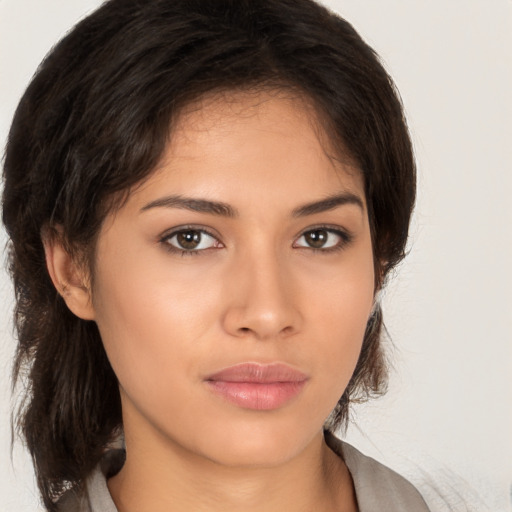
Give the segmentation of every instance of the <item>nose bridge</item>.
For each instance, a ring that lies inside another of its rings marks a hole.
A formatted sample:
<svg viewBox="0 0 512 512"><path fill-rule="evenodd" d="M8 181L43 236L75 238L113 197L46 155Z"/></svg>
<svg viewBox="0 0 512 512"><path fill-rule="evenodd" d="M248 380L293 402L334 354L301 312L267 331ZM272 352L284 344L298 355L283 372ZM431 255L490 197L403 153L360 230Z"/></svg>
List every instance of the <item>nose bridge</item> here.
<svg viewBox="0 0 512 512"><path fill-rule="evenodd" d="M251 334L259 339L269 338L291 334L299 329L301 315L293 293L293 279L285 257L280 257L275 248L267 244L246 251L240 255L230 278L232 282L232 295L226 315L226 328L233 334L246 336Z"/></svg>

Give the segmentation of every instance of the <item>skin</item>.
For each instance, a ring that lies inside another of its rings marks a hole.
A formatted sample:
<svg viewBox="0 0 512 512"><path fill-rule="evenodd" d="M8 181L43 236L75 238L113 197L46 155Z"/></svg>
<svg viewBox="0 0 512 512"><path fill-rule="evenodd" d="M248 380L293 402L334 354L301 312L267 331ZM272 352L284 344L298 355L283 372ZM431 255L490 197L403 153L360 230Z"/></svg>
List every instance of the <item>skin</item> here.
<svg viewBox="0 0 512 512"><path fill-rule="evenodd" d="M107 217L98 238L94 280L76 265L58 242L46 242L48 269L74 314L97 322L109 358L120 384L127 453L126 465L107 485L120 512L199 511L357 511L352 481L344 462L326 446L321 427L346 387L356 364L374 297L374 264L363 182L359 171L346 159L334 158L312 108L300 99L263 91L258 93L237 92L204 99L182 114L173 128L171 141L160 164L145 182L133 190L124 206ZM309 376L301 392L283 406L271 411L249 410L229 402L209 389L204 378L224 367L243 362L285 363ZM164 199L177 196L227 203L237 213L236 217L189 210ZM176 230L207 230L198 249L180 253ZM322 212L296 212L304 205L318 202L337 193L352 199ZM325 246L312 249L310 232L325 236Z"/></svg>

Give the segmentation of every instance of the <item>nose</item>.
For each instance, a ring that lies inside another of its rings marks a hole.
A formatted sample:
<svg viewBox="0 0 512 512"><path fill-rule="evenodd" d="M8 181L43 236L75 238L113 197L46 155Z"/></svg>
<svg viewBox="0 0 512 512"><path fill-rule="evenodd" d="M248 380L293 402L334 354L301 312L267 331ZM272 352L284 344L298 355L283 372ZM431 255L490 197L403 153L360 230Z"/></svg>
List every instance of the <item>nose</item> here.
<svg viewBox="0 0 512 512"><path fill-rule="evenodd" d="M226 290L229 295L228 305L223 318L224 329L233 336L263 340L286 338L300 331L303 319L299 307L299 298L292 274L285 262L279 262L275 255L271 254L263 255L259 254L251 258L246 258L230 270L229 285Z"/></svg>

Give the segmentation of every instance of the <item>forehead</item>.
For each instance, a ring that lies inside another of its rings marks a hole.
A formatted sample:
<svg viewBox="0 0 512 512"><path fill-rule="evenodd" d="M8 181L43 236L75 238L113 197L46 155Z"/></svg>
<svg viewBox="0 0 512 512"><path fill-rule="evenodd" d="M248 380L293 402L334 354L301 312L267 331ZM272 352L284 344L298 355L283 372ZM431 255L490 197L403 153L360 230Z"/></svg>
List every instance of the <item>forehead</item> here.
<svg viewBox="0 0 512 512"><path fill-rule="evenodd" d="M349 151L344 147L339 138L332 133L334 130L328 128L330 120L327 114L321 111L310 97L293 88L259 88L255 87L237 90L224 90L203 95L197 100L187 104L181 111L172 125L170 144L168 148L171 152L179 145L184 146L184 139L191 138L192 134L196 141L200 141L200 134L214 131L220 137L235 126L247 130L254 128L253 136L264 131L271 136L291 139L305 136L318 145L329 158L342 161L344 165L357 166Z"/></svg>
<svg viewBox="0 0 512 512"><path fill-rule="evenodd" d="M234 202L265 197L284 204L289 201L303 202L340 191L356 192L364 202L362 174L346 152L340 152L339 145L333 143L311 101L290 91L247 90L223 92L205 96L187 106L171 126L168 146L155 170L136 192L172 189L168 192L187 195L193 193L204 197L230 194Z"/></svg>

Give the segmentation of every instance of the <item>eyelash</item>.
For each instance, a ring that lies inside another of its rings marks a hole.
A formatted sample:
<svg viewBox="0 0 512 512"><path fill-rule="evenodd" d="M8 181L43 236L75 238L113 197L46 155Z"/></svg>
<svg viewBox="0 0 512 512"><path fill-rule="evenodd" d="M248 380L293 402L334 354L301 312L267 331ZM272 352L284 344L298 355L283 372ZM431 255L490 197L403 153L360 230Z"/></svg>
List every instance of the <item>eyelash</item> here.
<svg viewBox="0 0 512 512"><path fill-rule="evenodd" d="M313 252L326 254L341 251L351 244L354 238L352 234L337 227L326 225L319 225L307 229L303 231L295 238L294 243L302 237L309 233L316 231L324 231L337 236L341 239L337 244L332 247L324 248L320 248L300 246L294 248L301 249L305 249ZM191 226L182 226L160 237L159 241L165 248L168 252L184 256L199 256L211 249L223 248L221 247L212 247L196 250L192 250L180 249L170 244L169 240L181 233L192 232L196 232L210 236L222 245L217 236L203 227Z"/></svg>

